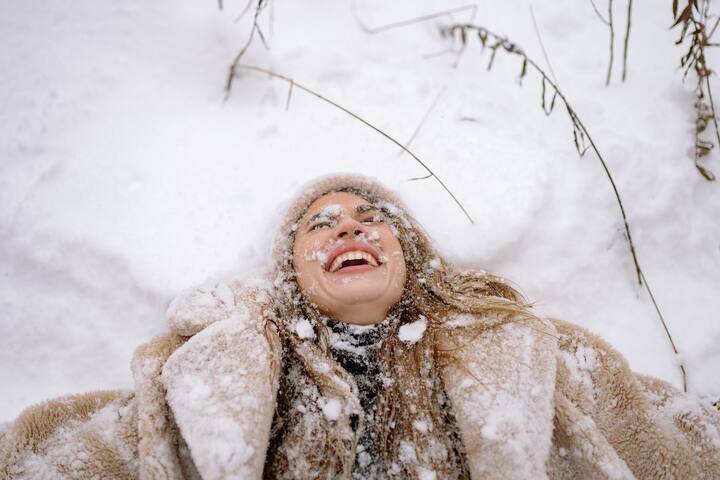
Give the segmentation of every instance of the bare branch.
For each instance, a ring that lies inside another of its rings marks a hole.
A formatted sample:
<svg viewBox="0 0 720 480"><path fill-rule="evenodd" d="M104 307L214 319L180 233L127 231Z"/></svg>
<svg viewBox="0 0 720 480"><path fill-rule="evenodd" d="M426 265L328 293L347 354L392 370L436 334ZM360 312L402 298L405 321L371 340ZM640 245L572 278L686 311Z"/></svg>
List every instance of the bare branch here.
<svg viewBox="0 0 720 480"><path fill-rule="evenodd" d="M672 27L681 27L681 32L676 44L680 44L688 40L689 46L687 52L680 58L680 66L683 70L683 82L691 71L695 72L697 80L695 88L695 101L694 106L696 110L694 162L699 173L708 181L714 181L716 178L713 172L701 165L700 161L711 153L714 147L720 144L720 131L709 78L713 72L707 64L705 48L715 46L708 41L717 28L719 19L715 23L708 35L706 27L709 19L709 0L687 0L687 4L675 21ZM716 145L702 137L709 123L711 119L717 141Z"/></svg>
<svg viewBox="0 0 720 480"><path fill-rule="evenodd" d="M559 83L553 69L547 53L537 24L532 5L529 5L530 12L535 32L544 57L546 63L548 67L550 73L555 83L559 86Z"/></svg>
<svg viewBox="0 0 720 480"><path fill-rule="evenodd" d="M594 2L594 0L589 0L591 4L593 9L600 20L605 24L609 26L609 22L603 17L598 8Z"/></svg>
<svg viewBox="0 0 720 480"><path fill-rule="evenodd" d="M447 89L446 85L442 87L442 88L426 111L423 117L404 146L408 149L412 142L416 137L423 126L429 117L431 113L437 105L441 97ZM398 153L401 155L405 152L402 150Z"/></svg>
<svg viewBox="0 0 720 480"><path fill-rule="evenodd" d="M627 69L628 49L631 27L632 10L632 6L633 0L628 0L627 18L626 25L626 29L624 41L623 58L622 82L626 81Z"/></svg>
<svg viewBox="0 0 720 480"><path fill-rule="evenodd" d="M606 79L606 86L610 84L614 59L614 35L613 14L612 10L613 0L608 0L608 21L607 23L609 27L610 33L609 58L608 69Z"/></svg>
<svg viewBox="0 0 720 480"><path fill-rule="evenodd" d="M258 22L259 15L266 6L270 0L258 0L253 20L253 24L249 35L244 45L233 60L230 66L225 89L226 94L225 99L229 98L232 88L232 84L236 74L236 70L242 58L252 43L256 32L267 49L267 44Z"/></svg>
<svg viewBox="0 0 720 480"><path fill-rule="evenodd" d="M399 28L445 16L464 11L471 10L473 11L470 22L474 21L475 16L477 9L477 5L475 4L466 5L445 10L413 18L387 24L375 27L370 27L365 24L357 12L356 4L355 0L351 2L353 14L357 22L365 33L374 34L392 29Z"/></svg>

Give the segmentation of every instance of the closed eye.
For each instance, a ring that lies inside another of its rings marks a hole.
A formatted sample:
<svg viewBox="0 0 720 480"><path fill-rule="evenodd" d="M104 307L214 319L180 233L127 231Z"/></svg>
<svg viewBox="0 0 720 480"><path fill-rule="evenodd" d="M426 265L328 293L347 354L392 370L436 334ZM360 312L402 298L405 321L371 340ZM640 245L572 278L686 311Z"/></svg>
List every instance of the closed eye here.
<svg viewBox="0 0 720 480"><path fill-rule="evenodd" d="M360 222L363 223L375 223L382 222L383 220L382 216L378 215L374 215L376 216L367 217Z"/></svg>
<svg viewBox="0 0 720 480"><path fill-rule="evenodd" d="M329 227L333 225L329 222L320 222L313 224L308 230L308 232L311 231L317 230Z"/></svg>

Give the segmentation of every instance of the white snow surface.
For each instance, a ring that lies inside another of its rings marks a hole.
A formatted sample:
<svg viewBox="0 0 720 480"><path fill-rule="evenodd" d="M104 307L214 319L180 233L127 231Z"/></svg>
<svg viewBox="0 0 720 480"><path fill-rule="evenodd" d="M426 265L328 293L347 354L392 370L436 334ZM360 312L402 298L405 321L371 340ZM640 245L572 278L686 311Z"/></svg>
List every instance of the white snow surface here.
<svg viewBox="0 0 720 480"><path fill-rule="evenodd" d="M246 2L183 1L29 0L21 2L2 1L0 67L0 330L4 344L0 352L0 421L12 419L27 405L56 395L99 389L132 387L129 363L134 347L166 328L163 312L171 299L184 288L247 273L268 261L271 230L297 186L319 175L342 171L369 174L398 191L449 261L483 268L512 280L540 312L585 326L607 340L628 358L632 369L681 385L679 368L647 294L637 283L619 210L603 169L592 152L579 159L573 144L571 126L561 104L549 118L540 110L540 81L532 71L518 84L521 62L498 51L491 71L485 70L489 58L472 36L462 57L444 52L450 43L437 32L451 21L448 16L372 35L360 29L356 16L372 27L466 4L458 2L356 0L355 16L349 1L273 1L259 19L270 49L255 41L242 61L278 71L353 110L405 144L439 94L443 92L409 147L442 178L475 220L472 225L434 179L407 181L427 172L394 144L342 112L295 88L287 111L288 84L257 73L241 72L227 101L224 88L229 62L248 38L252 14L234 22ZM587 2L564 0L530 1L557 80L603 154L623 199L638 255L687 368L689 390L706 397L720 398L720 318L716 304L720 288L720 183L706 182L693 167L693 78L683 85L678 65L685 46L674 46L670 3L635 2L626 82L620 82L622 29L617 29L613 81L605 87L609 33ZM508 37L545 66L527 2L479 0L476 22ZM719 153L713 152L706 165L720 175ZM624 9L617 4L614 20L624 26ZM452 14L456 22L470 21L468 11ZM710 66L720 67L718 53L709 51Z"/></svg>

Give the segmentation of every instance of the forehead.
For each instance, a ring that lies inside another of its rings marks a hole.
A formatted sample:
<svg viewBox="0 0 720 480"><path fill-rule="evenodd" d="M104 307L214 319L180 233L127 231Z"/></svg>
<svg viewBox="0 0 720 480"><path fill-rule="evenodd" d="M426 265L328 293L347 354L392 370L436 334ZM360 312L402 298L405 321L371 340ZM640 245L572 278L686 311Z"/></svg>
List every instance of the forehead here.
<svg viewBox="0 0 720 480"><path fill-rule="evenodd" d="M362 197L348 192L333 192L323 195L312 203L303 216L304 220L330 206L337 206L347 211L352 211L356 206L369 203L368 201Z"/></svg>

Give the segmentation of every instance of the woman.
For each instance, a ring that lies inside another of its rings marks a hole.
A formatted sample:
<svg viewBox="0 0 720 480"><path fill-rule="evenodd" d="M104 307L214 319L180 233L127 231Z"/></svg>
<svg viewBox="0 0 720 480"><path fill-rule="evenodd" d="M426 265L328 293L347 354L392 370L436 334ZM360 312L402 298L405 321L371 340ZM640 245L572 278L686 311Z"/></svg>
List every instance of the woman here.
<svg viewBox="0 0 720 480"><path fill-rule="evenodd" d="M353 175L322 178L306 188L291 206L276 239L272 272L253 280L191 291L175 299L168 310L170 332L137 349L132 365L136 386L135 392L99 392L53 400L26 410L0 437L0 473L5 478L417 478L421 479L490 478L720 478L720 414L659 380L632 374L625 360L606 343L577 326L535 317L512 286L484 272L458 270L439 256L426 235L391 192L369 179Z"/></svg>

